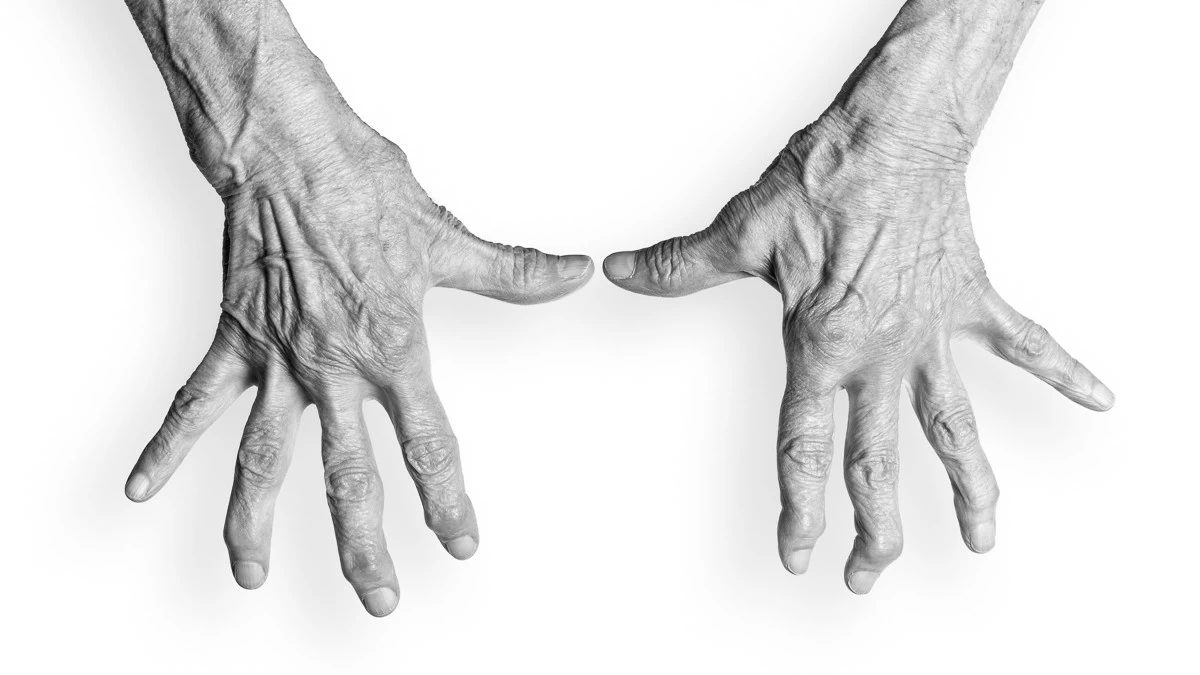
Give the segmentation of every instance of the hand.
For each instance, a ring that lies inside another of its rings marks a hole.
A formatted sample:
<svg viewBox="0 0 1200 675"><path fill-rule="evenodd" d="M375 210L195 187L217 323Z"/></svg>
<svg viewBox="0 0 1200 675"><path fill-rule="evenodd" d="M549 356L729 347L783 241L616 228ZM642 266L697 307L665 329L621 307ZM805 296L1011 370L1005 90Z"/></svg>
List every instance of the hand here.
<svg viewBox="0 0 1200 675"><path fill-rule="evenodd" d="M962 335L979 341L998 355L1046 381L1075 402L1097 411L1111 408L1114 395L1035 323L1012 309L989 284L972 233L964 178L971 142L956 126L936 123L933 115L919 127L894 121L858 106L852 115L836 104L816 123L795 135L756 184L734 198L707 229L689 236L670 239L638 251L611 254L604 264L606 276L621 288L644 294L676 297L747 276L761 277L781 292L784 303L784 339L788 370L778 438L778 467L782 498L777 540L782 563L795 575L806 571L815 542L825 529L824 490L833 456L834 394L843 387L851 396L844 467L858 534L845 568L846 583L854 593L868 593L884 568L900 555L903 543L897 496L897 416L903 382L911 384L912 403L930 442L948 470L962 538L971 550L982 553L994 547L997 482L979 443L974 415L950 354L951 338Z"/></svg>
<svg viewBox="0 0 1200 675"><path fill-rule="evenodd" d="M457 441L430 379L429 351L421 317L422 297L433 286L460 288L517 304L551 301L583 286L594 270L586 256L556 257L532 249L495 245L474 237L449 212L433 203L413 177L403 152L355 117L335 94L296 88L303 100L274 100L271 105L289 111L286 121L266 129L230 163L219 135L201 123L186 129L199 166L222 194L226 207L224 297L215 340L198 368L177 395L162 426L141 455L125 487L129 499L141 502L158 493L206 428L250 385L258 390L241 444L224 534L235 578L244 588L257 588L269 571L273 511L302 411L311 403L320 415L327 494L344 574L372 615L387 615L397 603L398 583L382 530L383 491L362 417L362 402L375 398L388 410L424 507L426 522L453 557L466 560L475 552L479 537L475 513L465 491Z"/></svg>

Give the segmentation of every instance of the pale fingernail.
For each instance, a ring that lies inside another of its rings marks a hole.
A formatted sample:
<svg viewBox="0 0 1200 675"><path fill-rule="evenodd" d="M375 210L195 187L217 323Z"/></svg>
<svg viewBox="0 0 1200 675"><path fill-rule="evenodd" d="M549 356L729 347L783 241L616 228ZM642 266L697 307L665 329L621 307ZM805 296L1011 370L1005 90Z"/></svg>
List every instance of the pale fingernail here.
<svg viewBox="0 0 1200 675"><path fill-rule="evenodd" d="M795 575L804 574L808 569L810 562L812 553L812 549L800 549L789 554L785 564L789 572Z"/></svg>
<svg viewBox="0 0 1200 675"><path fill-rule="evenodd" d="M381 617L388 615L393 611L398 601L398 595L390 589L385 587L376 589L364 594L361 598L362 603L368 612L374 616Z"/></svg>
<svg viewBox="0 0 1200 675"><path fill-rule="evenodd" d="M877 572L859 571L851 574L847 580L847 587L854 593L858 595L863 595L869 593L872 589L879 576Z"/></svg>
<svg viewBox="0 0 1200 675"><path fill-rule="evenodd" d="M1092 395L1096 402L1098 403L1101 410L1107 410L1112 408L1115 403L1115 396L1109 388L1101 382L1097 382L1097 386Z"/></svg>
<svg viewBox="0 0 1200 675"><path fill-rule="evenodd" d="M129 478L126 485L125 490L127 497L134 501L141 501L145 499L150 485L150 481L148 477L141 473L136 473Z"/></svg>
<svg viewBox="0 0 1200 675"><path fill-rule="evenodd" d="M465 560L473 556L477 548L477 542L469 536L464 535L453 540L445 544L447 551L455 558L461 560Z"/></svg>
<svg viewBox="0 0 1200 675"><path fill-rule="evenodd" d="M244 589L251 590L258 588L265 582L265 573L263 567L255 562L240 561L233 564L233 574L237 583Z"/></svg>
<svg viewBox="0 0 1200 675"><path fill-rule="evenodd" d="M561 259L561 276L566 279L577 279L584 276L591 267L591 260L587 256L577 255L570 255Z"/></svg>
<svg viewBox="0 0 1200 675"><path fill-rule="evenodd" d="M971 550L978 553L985 553L991 550L995 544L995 524L993 520L988 522L976 524L970 530L968 534L969 539L968 543Z"/></svg>
<svg viewBox="0 0 1200 675"><path fill-rule="evenodd" d="M627 279L633 276L636 270L636 257L634 252L619 252L608 256L604 262L604 269L607 276L612 279L619 280Z"/></svg>

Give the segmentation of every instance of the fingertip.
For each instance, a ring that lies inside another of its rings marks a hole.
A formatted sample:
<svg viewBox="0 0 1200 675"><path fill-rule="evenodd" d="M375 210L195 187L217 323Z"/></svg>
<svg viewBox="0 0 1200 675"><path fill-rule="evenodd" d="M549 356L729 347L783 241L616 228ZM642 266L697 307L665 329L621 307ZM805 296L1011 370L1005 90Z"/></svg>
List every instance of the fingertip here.
<svg viewBox="0 0 1200 675"><path fill-rule="evenodd" d="M792 575L801 575L807 572L810 564L812 553L812 549L800 549L790 553L785 557L784 562L785 567Z"/></svg>
<svg viewBox="0 0 1200 675"><path fill-rule="evenodd" d="M464 535L444 543L446 550L455 558L459 560L466 560L472 557L477 550L478 546L476 539L468 535Z"/></svg>
<svg viewBox="0 0 1200 675"><path fill-rule="evenodd" d="M856 595L867 595L872 589L879 577L879 573L865 570L859 570L847 574L845 581L848 589Z"/></svg>
<svg viewBox="0 0 1200 675"><path fill-rule="evenodd" d="M568 255L560 258L560 274L563 279L574 281L577 280L585 280L591 276L594 270L591 258L585 255Z"/></svg>
<svg viewBox="0 0 1200 675"><path fill-rule="evenodd" d="M266 578L266 574L263 566L256 562L248 561L239 561L232 564L232 569L235 580L241 587L247 590L253 590L262 586L265 582Z"/></svg>
<svg viewBox="0 0 1200 675"><path fill-rule="evenodd" d="M1115 396L1111 390L1103 383L1097 380L1095 389L1092 393L1092 400L1093 404L1092 409L1101 412L1110 410L1115 404Z"/></svg>
<svg viewBox="0 0 1200 675"><path fill-rule="evenodd" d="M397 592L388 587L381 587L363 594L360 599L363 604L365 609L373 616L378 617L384 617L391 613L397 605L399 597Z"/></svg>
<svg viewBox="0 0 1200 675"><path fill-rule="evenodd" d="M150 480L148 476L141 472L135 472L128 478L125 488L125 494L129 500L140 503L149 498Z"/></svg>
<svg viewBox="0 0 1200 675"><path fill-rule="evenodd" d="M996 529L994 520L981 523L977 523L964 531L964 539L966 544L971 551L981 554L986 553L993 549L995 545L995 533Z"/></svg>
<svg viewBox="0 0 1200 675"><path fill-rule="evenodd" d="M628 251L612 253L605 260L603 264L605 275L612 281L617 281L626 280L632 278L636 272L636 252Z"/></svg>

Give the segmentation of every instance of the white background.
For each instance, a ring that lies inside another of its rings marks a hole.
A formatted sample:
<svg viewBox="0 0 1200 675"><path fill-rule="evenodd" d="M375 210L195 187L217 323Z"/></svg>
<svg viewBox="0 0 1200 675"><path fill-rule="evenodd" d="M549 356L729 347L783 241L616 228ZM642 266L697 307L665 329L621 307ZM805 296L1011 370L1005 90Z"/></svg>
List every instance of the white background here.
<svg viewBox="0 0 1200 675"><path fill-rule="evenodd" d="M790 577L776 559L775 429L783 379L779 298L766 284L747 280L674 302L625 294L599 276L578 294L546 307L514 307L455 291L433 291L426 306L437 383L463 447L468 482L483 527L480 553L466 564L450 559L427 530L385 415L375 406L367 414L388 493L386 529L403 588L400 608L385 621L368 617L340 573L322 486L316 415L309 410L278 510L270 581L257 592L235 586L220 536L236 448L252 396L247 393L201 441L166 490L145 506L126 502L121 489L132 463L209 342L218 315L222 205L190 163L160 77L121 1L7 1L0 33L3 64L3 401L3 662L9 672L118 668L128 672L392 672L888 671L893 666L955 672L1131 668L1152 671L1191 666L1197 623L1196 263L1197 259L1196 5L1184 2L1050 1L1037 21L978 149L969 176L976 230L993 281L1013 304L1045 325L1117 392L1117 408L1101 415L1074 406L1037 380L967 344L956 350L1002 490L997 549L981 557L959 541L946 476L906 411L901 440L906 552L866 598L849 594L840 576L853 537L852 514L839 476L830 483L828 528L805 578ZM816 117L895 14L900 0L790 0L774 2L395 2L287 0L297 26L361 116L404 148L426 189L483 237L595 257L704 227L728 198L755 180L790 134Z"/></svg>

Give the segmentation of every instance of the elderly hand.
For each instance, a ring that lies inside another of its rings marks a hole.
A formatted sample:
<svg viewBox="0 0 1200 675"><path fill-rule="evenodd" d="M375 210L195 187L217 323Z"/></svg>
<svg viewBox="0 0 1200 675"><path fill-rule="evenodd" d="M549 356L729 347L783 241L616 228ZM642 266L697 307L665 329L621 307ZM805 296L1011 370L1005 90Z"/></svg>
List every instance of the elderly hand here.
<svg viewBox="0 0 1200 675"><path fill-rule="evenodd" d="M207 427L249 386L258 390L241 444L224 534L235 578L245 589L261 586L269 568L273 511L303 409L313 403L321 420L326 489L344 574L370 613L383 617L395 608L399 588L382 529L383 492L362 415L363 401L375 398L388 410L424 507L426 522L452 556L465 560L475 552L479 538L474 509L465 491L457 441L430 379L429 351L421 317L423 295L433 286L457 287L513 303L540 303L564 296L585 284L594 270L587 256L555 256L481 241L427 196L412 174L403 152L359 120L342 100L318 62L305 50L279 3L208 3L207 23L189 30L167 30L196 17L195 6L129 1L166 78L197 165L222 196L226 207L224 297L216 337L206 356L176 396L162 426L141 455L125 487L129 499L141 502L157 494ZM253 51L256 67L267 70L248 84L234 76L223 82L211 73L242 73L235 64ZM203 85L182 85L190 70L176 66L190 56L208 58ZM195 43L166 45L173 34L188 35ZM205 40L214 25L223 39ZM257 45L239 50L239 37Z"/></svg>
<svg viewBox="0 0 1200 675"><path fill-rule="evenodd" d="M678 296L747 276L761 277L782 293L788 374L779 427L778 468L783 501L777 540L782 561L793 574L806 572L814 544L825 528L824 489L833 458L834 394L844 387L851 398L843 466L858 535L845 568L846 583L854 593L866 593L903 548L897 503L897 417L902 385L909 382L913 406L929 440L948 470L963 541L980 554L994 547L997 483L979 440L970 404L951 357L951 338L968 337L1055 387L1068 398L1093 410L1111 408L1114 395L1040 326L1011 308L990 285L972 233L965 182L967 160L1014 55L1039 3L1003 0L975 3L910 1L881 44L871 53L831 108L817 122L795 135L756 184L734 198L707 229L689 236L670 239L638 251L612 254L604 263L606 276L624 289L649 295ZM974 79L959 81L960 70Z"/></svg>

